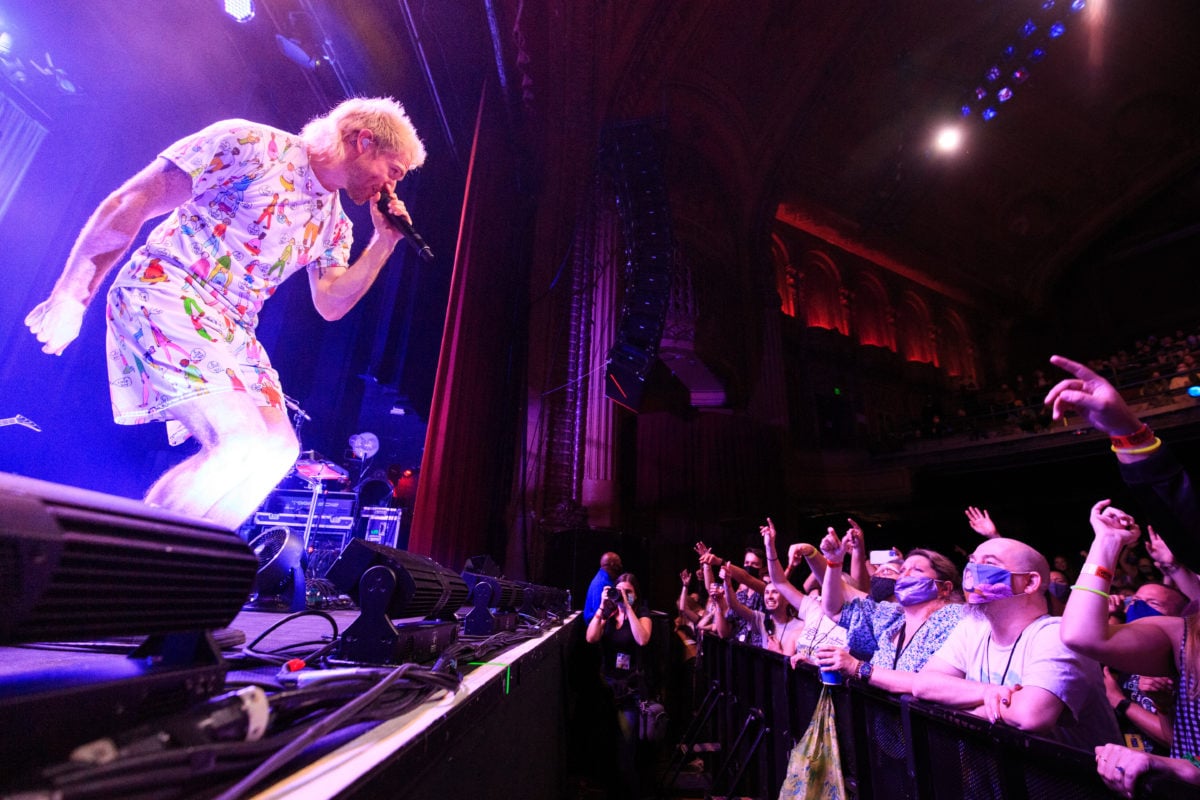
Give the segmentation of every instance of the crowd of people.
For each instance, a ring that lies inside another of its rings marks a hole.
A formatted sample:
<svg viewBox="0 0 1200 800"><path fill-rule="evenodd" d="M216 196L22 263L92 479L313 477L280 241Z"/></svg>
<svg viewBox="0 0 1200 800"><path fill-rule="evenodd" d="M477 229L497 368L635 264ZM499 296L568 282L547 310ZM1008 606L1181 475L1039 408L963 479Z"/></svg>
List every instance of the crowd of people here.
<svg viewBox="0 0 1200 800"><path fill-rule="evenodd" d="M1088 518L1095 537L1081 565L1065 555L1007 537L986 509L966 508L966 523L982 538L961 569L946 555L930 550L869 549L862 528L851 519L841 534L831 527L819 544L793 543L781 559L775 526L768 518L761 527L762 547L747 548L738 564L697 543L697 567L681 571L676 630L690 656L708 634L767 649L863 684L964 710L997 725L1006 725L1094 753L1098 774L1113 791L1131 798L1143 773L1155 773L1200 786L1200 577L1200 504L1184 469L1109 381L1085 365L1055 355L1051 362L1072 375L1048 388L1043 400L1052 419L1076 413L1109 438L1122 475L1160 530L1098 498ZM618 597L590 612L587 637L618 653L644 645L633 575L617 579ZM605 656L608 677L620 680L620 656Z"/></svg>
<svg viewBox="0 0 1200 800"><path fill-rule="evenodd" d="M1013 373L986 386L977 385L973 379L964 379L952 395L942 398L928 396L918 420L913 420L901 438L916 440L934 440L956 437L979 439L1044 432L1052 429L1051 414L1042 401L1053 382L1044 369L1036 368L1024 373ZM1184 402L1194 402L1189 398L1188 389L1200 385L1200 331L1191 333L1178 328L1172 333L1146 336L1110 355L1088 359L1083 363L1095 373L1119 389L1130 404L1148 409Z"/></svg>

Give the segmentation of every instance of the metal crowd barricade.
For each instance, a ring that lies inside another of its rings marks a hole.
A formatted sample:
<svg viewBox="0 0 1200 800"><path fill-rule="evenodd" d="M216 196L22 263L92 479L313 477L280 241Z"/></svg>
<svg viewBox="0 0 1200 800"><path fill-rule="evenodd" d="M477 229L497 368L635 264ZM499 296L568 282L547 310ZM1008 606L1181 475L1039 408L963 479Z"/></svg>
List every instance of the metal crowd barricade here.
<svg viewBox="0 0 1200 800"><path fill-rule="evenodd" d="M865 800L1085 800L1114 797L1096 774L1094 754L935 704L887 693L852 682L832 689L845 784L850 797ZM709 635L704 638L704 680L719 690L712 734L721 747L712 785L715 793L767 799L777 798L786 772L788 755L809 724L822 689L816 669L804 663L792 670L786 657ZM1200 800L1200 788L1153 776L1139 782L1136 798L1164 797ZM670 785L663 785L661 794L670 795Z"/></svg>

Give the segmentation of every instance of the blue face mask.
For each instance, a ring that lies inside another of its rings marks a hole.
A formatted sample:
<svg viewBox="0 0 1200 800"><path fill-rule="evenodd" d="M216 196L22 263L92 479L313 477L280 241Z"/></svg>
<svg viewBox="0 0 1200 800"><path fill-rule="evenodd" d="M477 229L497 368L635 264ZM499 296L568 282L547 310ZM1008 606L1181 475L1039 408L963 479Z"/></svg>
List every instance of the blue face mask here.
<svg viewBox="0 0 1200 800"><path fill-rule="evenodd" d="M877 602L882 602L893 596L895 589L896 579L876 576L870 577L870 597Z"/></svg>
<svg viewBox="0 0 1200 800"><path fill-rule="evenodd" d="M983 604L1014 596L1012 585L1012 573L1001 567L969 561L964 570L963 581L963 590L968 604Z"/></svg>
<svg viewBox="0 0 1200 800"><path fill-rule="evenodd" d="M936 581L932 578L921 576L911 576L898 579L895 584L895 593L897 602L903 606L910 606L936 599L939 594L939 589Z"/></svg>
<svg viewBox="0 0 1200 800"><path fill-rule="evenodd" d="M1163 613L1154 608L1144 600L1133 598L1129 602L1126 608L1125 615L1125 621L1128 623L1145 617L1158 616L1162 616Z"/></svg>
<svg viewBox="0 0 1200 800"><path fill-rule="evenodd" d="M1060 601L1066 602L1070 594L1070 589L1069 585L1064 583L1049 582L1047 589L1051 596Z"/></svg>

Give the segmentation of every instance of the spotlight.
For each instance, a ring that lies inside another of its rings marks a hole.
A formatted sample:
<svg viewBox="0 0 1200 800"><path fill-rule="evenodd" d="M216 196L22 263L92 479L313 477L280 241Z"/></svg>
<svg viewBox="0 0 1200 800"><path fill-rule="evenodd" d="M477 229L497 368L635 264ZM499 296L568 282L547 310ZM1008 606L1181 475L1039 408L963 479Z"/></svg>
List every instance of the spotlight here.
<svg viewBox="0 0 1200 800"><path fill-rule="evenodd" d="M254 0L224 0L224 11L240 23L246 23L253 19L255 15L255 11Z"/></svg>
<svg viewBox="0 0 1200 800"><path fill-rule="evenodd" d="M948 153L957 151L961 144L962 136L961 129L953 126L948 126L941 129L938 133L935 140L935 146L938 151Z"/></svg>

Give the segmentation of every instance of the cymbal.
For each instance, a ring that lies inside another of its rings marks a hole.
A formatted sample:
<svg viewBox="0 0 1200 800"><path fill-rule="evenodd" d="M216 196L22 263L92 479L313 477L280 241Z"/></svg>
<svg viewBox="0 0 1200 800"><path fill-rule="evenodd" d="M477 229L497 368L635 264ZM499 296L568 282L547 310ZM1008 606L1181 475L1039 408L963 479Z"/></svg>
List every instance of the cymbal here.
<svg viewBox="0 0 1200 800"><path fill-rule="evenodd" d="M334 463L322 460L303 459L296 461L295 468L296 472L302 476L311 480L325 480L344 481L349 479L348 471Z"/></svg>

